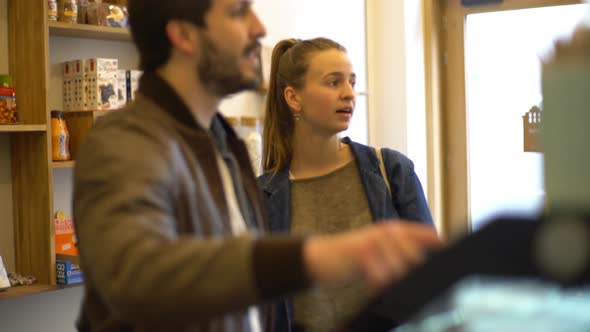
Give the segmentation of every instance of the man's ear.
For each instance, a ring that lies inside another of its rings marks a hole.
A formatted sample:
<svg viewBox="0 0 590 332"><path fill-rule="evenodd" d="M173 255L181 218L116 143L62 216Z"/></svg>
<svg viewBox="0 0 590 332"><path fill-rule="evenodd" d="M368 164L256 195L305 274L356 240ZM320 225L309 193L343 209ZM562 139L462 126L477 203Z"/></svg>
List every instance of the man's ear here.
<svg viewBox="0 0 590 332"><path fill-rule="evenodd" d="M284 91L284 97L289 107L295 112L300 112L302 107L301 106L299 94L297 92L293 87L289 86L287 86Z"/></svg>
<svg viewBox="0 0 590 332"><path fill-rule="evenodd" d="M176 20L172 20L167 23L166 28L166 32L169 39L173 47L183 53L188 54L194 54L196 51L198 43L199 35L197 32L197 27L187 22Z"/></svg>

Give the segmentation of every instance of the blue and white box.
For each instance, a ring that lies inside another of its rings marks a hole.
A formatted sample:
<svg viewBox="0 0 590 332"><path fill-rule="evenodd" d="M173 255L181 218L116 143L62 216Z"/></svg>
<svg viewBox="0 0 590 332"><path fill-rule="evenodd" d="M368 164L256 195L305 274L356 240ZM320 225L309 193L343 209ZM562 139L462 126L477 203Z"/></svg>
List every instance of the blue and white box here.
<svg viewBox="0 0 590 332"><path fill-rule="evenodd" d="M56 260L56 267L57 285L70 285L79 284L83 283L83 273L79 265L69 261L65 260Z"/></svg>

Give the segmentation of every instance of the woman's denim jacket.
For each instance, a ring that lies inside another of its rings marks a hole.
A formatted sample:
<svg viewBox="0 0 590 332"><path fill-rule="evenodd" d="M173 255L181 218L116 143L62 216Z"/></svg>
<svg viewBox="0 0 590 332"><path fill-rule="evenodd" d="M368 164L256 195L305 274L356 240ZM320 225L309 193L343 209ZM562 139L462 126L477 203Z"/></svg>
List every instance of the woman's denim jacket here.
<svg viewBox="0 0 590 332"><path fill-rule="evenodd" d="M379 168L379 161L374 148L352 141L347 137L341 141L350 146L358 167L362 184L365 190L373 222L378 222L384 219L394 219L398 218L413 221L432 224L432 217L420 182L414 170L412 161L401 153L397 151L385 148L381 150L384 164L391 189L391 195L388 190ZM263 191L268 215L269 224L271 232L290 232L291 216L289 169L285 167L273 176L269 173L261 175L257 180ZM290 321L292 317L291 306L288 300L285 308L279 308L278 316L277 331L290 331Z"/></svg>

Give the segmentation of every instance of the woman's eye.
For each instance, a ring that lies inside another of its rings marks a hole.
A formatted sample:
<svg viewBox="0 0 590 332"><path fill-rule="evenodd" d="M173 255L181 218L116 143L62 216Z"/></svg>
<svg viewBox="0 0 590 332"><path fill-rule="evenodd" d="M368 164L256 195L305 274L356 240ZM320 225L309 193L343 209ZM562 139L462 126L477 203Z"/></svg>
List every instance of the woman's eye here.
<svg viewBox="0 0 590 332"><path fill-rule="evenodd" d="M232 10L232 15L235 16L244 16L248 13L249 7L247 4L240 4L240 5Z"/></svg>

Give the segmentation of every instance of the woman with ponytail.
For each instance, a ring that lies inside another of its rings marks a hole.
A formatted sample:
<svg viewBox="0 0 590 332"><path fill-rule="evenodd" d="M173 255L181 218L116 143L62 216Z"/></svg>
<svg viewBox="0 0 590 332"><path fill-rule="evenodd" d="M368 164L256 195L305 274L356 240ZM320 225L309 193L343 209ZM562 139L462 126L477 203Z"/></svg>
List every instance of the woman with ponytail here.
<svg viewBox="0 0 590 332"><path fill-rule="evenodd" d="M348 137L341 139L338 134L348 128L355 109L355 74L344 47L326 37L307 40L287 39L279 42L273 50L263 138L263 174L259 179L267 204L271 231L299 234L334 233L362 227L375 222L397 222L401 219L432 225L432 218L420 183L414 171L412 162L405 155L390 149L375 150L371 147L354 142ZM329 331L354 316L369 301L365 285L361 282L352 282L332 288L323 288L297 295L282 309L288 319L277 322L277 330L285 331L302 326L307 332Z"/></svg>

